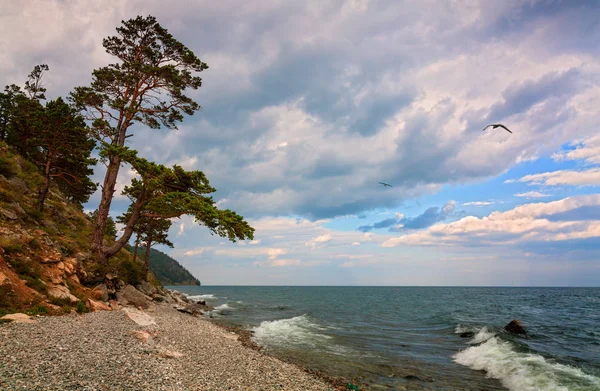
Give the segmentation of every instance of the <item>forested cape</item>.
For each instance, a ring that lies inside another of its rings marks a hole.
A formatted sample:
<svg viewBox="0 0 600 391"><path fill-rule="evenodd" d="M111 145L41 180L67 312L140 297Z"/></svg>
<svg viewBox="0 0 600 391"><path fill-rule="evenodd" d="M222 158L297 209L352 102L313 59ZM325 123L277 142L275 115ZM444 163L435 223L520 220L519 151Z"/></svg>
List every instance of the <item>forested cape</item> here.
<svg viewBox="0 0 600 391"><path fill-rule="evenodd" d="M150 270L162 284L167 286L174 285L201 285L201 282L176 260L168 255L158 250L151 248L149 254L149 266ZM138 256L143 255L146 249L142 247L138 249ZM129 245L128 250L133 251L133 248Z"/></svg>

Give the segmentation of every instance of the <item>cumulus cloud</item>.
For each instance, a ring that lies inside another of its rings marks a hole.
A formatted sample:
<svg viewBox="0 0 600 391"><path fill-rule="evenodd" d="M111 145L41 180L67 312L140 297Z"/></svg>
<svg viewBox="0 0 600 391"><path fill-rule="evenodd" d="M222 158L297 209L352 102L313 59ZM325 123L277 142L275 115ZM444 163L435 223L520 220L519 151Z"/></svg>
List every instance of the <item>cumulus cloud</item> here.
<svg viewBox="0 0 600 391"><path fill-rule="evenodd" d="M494 212L484 217L467 216L457 221L446 224L437 224L422 232L409 234L386 240L381 246L385 247L392 247L404 245L474 246L483 246L538 241L546 242L596 238L600 236L600 219L591 220L575 219L572 212L586 208L596 210L600 209L600 195L588 195L571 197L556 201L545 203L537 203L525 204L504 212ZM570 212L572 219L566 219ZM554 216L562 216L562 218L551 218Z"/></svg>

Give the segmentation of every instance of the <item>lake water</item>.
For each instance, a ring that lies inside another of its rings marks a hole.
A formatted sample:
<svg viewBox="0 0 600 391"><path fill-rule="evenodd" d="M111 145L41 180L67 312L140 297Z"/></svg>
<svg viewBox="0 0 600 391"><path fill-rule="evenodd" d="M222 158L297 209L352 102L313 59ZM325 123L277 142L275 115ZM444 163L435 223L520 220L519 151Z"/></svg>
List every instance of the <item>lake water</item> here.
<svg viewBox="0 0 600 391"><path fill-rule="evenodd" d="M350 379L357 379L365 389L406 390L433 390L600 391L600 288L504 288L464 287L310 287L182 286L172 287L196 299L205 300L216 308L211 314L214 320L240 325L254 332L255 341L276 355L286 357L305 366ZM529 332L529 338L516 337L503 331L503 326L513 319L519 319ZM468 331L475 333L471 338L461 338L460 334Z"/></svg>

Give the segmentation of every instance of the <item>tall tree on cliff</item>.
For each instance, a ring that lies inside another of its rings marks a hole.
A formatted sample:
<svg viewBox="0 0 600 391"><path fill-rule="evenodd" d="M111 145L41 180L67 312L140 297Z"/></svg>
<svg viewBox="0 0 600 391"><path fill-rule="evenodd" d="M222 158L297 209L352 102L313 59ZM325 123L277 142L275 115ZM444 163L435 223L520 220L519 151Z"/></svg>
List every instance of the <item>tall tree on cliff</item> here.
<svg viewBox="0 0 600 391"><path fill-rule="evenodd" d="M41 167L44 180L39 189L38 205L40 212L43 210L51 179L58 184L68 198L79 203L86 202L90 195L95 191L96 187L89 177L93 172L92 166L97 162L91 157L91 153L95 146L94 140L88 137L88 130L83 118L76 113L61 97L47 103L39 125L31 140L33 145L41 152L40 157L34 161Z"/></svg>
<svg viewBox="0 0 600 391"><path fill-rule="evenodd" d="M108 53L118 58L119 62L94 70L92 84L88 87L77 87L71 95L72 102L82 111L91 122L93 133L98 140L102 142L101 147L108 152L104 154L107 169L102 188L102 194L96 221L92 247L100 259L107 259L102 247L103 234L115 189L119 169L122 161L121 156L116 150L105 146L123 147L126 139L133 135L127 132L134 123L141 123L155 130L162 126L172 129L183 119L183 113L191 115L201 107L184 93L186 89L198 89L201 85L201 78L193 74L209 68L193 52L177 40L151 16L139 17L122 22L122 26L117 28L118 35L103 39L103 45Z"/></svg>

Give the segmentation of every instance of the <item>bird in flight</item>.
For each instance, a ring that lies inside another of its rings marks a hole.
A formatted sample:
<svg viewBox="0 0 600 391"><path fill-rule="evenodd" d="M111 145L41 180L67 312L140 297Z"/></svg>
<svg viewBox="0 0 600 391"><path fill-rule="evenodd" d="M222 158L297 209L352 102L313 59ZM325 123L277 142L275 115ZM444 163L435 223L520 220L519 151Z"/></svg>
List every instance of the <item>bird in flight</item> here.
<svg viewBox="0 0 600 391"><path fill-rule="evenodd" d="M384 186L385 187L392 187L392 185L382 182L377 182L380 184Z"/></svg>
<svg viewBox="0 0 600 391"><path fill-rule="evenodd" d="M492 129L496 129L496 128L500 127L504 129L510 133L514 133L512 131L507 128L507 127L502 124L491 124L487 126L483 129L484 132L487 128L492 127Z"/></svg>

